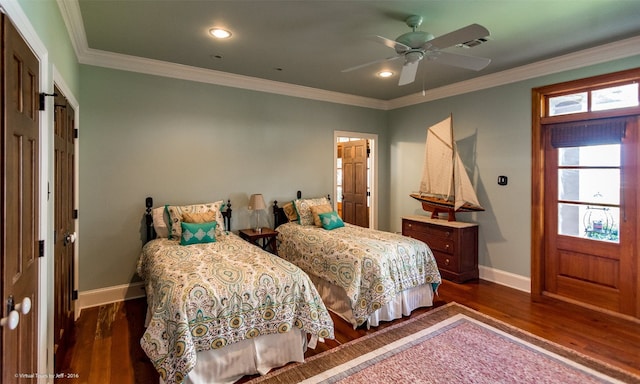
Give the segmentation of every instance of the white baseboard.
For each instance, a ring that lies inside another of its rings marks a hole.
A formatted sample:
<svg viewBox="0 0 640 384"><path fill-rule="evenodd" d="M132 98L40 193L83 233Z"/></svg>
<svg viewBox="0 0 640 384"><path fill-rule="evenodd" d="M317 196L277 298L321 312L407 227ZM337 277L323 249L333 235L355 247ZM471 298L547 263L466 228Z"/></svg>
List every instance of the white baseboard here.
<svg viewBox="0 0 640 384"><path fill-rule="evenodd" d="M136 298L145 297L144 282L135 282L137 283L126 284L110 287L80 292L75 307L76 319L78 318L82 309ZM484 266L479 266L479 278L530 293L531 289L531 285L530 278L523 276Z"/></svg>
<svg viewBox="0 0 640 384"><path fill-rule="evenodd" d="M80 292L75 307L76 320L78 318L82 309L131 299L145 297L144 284L143 282L136 282L134 283L126 284L110 287Z"/></svg>
<svg viewBox="0 0 640 384"><path fill-rule="evenodd" d="M496 269L480 265L479 268L479 278L485 280L489 281L522 291L530 293L531 291L531 278Z"/></svg>

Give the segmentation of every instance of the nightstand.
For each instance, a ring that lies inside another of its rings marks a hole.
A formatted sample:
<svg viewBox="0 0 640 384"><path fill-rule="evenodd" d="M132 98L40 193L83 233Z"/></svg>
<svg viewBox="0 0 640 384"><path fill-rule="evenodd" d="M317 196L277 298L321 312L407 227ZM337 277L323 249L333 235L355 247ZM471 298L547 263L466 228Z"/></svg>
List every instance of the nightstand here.
<svg viewBox="0 0 640 384"><path fill-rule="evenodd" d="M239 230L239 236L243 239L268 251L276 255L278 254L277 245L277 238L278 232L270 228L266 227L262 227L259 232L253 228L249 229L245 229Z"/></svg>

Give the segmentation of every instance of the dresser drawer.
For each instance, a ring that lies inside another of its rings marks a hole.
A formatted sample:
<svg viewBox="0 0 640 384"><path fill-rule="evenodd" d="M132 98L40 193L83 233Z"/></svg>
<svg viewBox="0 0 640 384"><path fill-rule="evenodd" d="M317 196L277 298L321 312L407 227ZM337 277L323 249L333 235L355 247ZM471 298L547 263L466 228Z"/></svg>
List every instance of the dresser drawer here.
<svg viewBox="0 0 640 384"><path fill-rule="evenodd" d="M453 254L455 251L455 244L453 240L448 239L440 237L432 236L427 236L425 240L424 240L430 248L434 251L440 251L447 254Z"/></svg>
<svg viewBox="0 0 640 384"><path fill-rule="evenodd" d="M413 232L417 234L416 238L418 238L418 234L422 234L426 235L430 238L435 237L450 239L453 237L453 230L449 228L419 222L415 222L404 220L403 223L403 233L408 232L408 233Z"/></svg>
<svg viewBox="0 0 640 384"><path fill-rule="evenodd" d="M434 256L438 265L438 268L441 269L451 271L458 271L459 266L456 258L449 254L437 251L433 251Z"/></svg>

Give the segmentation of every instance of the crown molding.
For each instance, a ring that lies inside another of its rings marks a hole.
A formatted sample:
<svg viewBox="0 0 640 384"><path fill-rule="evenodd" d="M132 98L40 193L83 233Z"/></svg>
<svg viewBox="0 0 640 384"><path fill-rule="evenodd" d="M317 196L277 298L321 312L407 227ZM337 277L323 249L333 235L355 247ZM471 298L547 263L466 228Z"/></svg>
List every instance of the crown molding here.
<svg viewBox="0 0 640 384"><path fill-rule="evenodd" d="M218 85L301 98L382 110L391 110L475 91L494 87L623 58L640 55L640 36L635 37L518 67L429 90L391 100L381 100L257 78L150 59L92 49L88 46L78 0L57 0L63 18L68 30L78 61L83 64Z"/></svg>
<svg viewBox="0 0 640 384"><path fill-rule="evenodd" d="M79 63L90 65L160 76L237 88L329 102L378 109L386 109L386 101L352 95L257 78L179 64L104 51L87 48L78 57Z"/></svg>
<svg viewBox="0 0 640 384"><path fill-rule="evenodd" d="M58 7L60 10L61 15L66 26L70 39L77 58L79 59L88 48L88 44L87 40L80 8L77 0L57 0Z"/></svg>

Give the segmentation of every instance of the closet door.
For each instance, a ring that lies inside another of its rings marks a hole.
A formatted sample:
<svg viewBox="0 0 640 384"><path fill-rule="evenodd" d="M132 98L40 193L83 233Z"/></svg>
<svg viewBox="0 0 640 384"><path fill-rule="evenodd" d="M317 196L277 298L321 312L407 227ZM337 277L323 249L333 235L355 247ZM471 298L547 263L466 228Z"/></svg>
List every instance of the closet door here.
<svg viewBox="0 0 640 384"><path fill-rule="evenodd" d="M74 158L75 154L74 143L75 114L72 107L60 90L56 88L55 108L54 145L55 171L54 188L54 215L55 219L54 246L54 284L55 288L54 297L55 302L54 331L55 357L63 356L73 325L74 313L73 309L74 271L74 190ZM57 358L56 363L61 363L61 359Z"/></svg>
<svg viewBox="0 0 640 384"><path fill-rule="evenodd" d="M2 15L2 43L3 47L2 90L3 121L2 126L2 207L1 240L2 258L1 262L2 290L2 317L9 317L12 310L17 310L19 322L14 330L7 324L3 326L1 339L2 383L22 383L33 382L32 378L20 377L20 374L37 373L37 346L39 251L39 137L38 86L39 62L6 16Z"/></svg>

